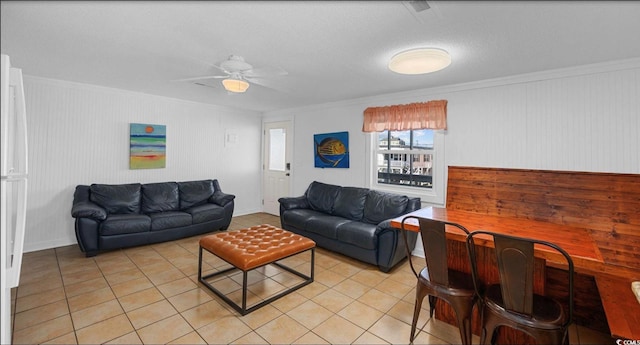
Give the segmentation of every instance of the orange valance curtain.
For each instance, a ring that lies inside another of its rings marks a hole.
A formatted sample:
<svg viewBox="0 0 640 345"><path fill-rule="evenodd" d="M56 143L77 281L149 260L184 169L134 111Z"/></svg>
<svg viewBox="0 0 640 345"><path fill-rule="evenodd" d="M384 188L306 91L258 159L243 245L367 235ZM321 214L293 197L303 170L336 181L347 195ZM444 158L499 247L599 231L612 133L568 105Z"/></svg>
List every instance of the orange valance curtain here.
<svg viewBox="0 0 640 345"><path fill-rule="evenodd" d="M447 115L447 100L435 100L435 101L378 107L372 107L365 109L364 113L363 132L380 132L386 130L398 131L402 130L419 129L446 129L447 125L446 121Z"/></svg>

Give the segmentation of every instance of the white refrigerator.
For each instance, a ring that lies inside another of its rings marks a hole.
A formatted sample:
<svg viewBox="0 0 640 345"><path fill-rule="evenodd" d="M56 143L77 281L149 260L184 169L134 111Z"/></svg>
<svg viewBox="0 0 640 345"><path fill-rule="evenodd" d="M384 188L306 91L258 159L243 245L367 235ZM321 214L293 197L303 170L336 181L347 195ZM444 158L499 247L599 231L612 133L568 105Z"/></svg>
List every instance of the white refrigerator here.
<svg viewBox="0 0 640 345"><path fill-rule="evenodd" d="M18 286L22 261L26 216L28 171L27 170L27 136L25 103L21 69L11 67L10 60L7 55L1 54L0 83L1 96L0 103L1 108L0 137L0 167L1 183L0 190L1 196L0 203L1 213L0 217L1 233L0 241L1 257L1 303L2 315L0 344L11 344L11 289Z"/></svg>

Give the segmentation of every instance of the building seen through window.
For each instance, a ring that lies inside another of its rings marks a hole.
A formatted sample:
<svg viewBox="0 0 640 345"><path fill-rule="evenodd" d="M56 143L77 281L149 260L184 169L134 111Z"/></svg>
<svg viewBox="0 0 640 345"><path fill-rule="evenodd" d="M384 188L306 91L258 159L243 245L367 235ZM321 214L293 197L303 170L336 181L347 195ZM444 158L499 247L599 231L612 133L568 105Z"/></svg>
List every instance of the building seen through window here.
<svg viewBox="0 0 640 345"><path fill-rule="evenodd" d="M410 186L425 188L433 188L433 163L434 147L433 130L422 129L424 130L390 131L386 131L378 133L377 162L377 183Z"/></svg>

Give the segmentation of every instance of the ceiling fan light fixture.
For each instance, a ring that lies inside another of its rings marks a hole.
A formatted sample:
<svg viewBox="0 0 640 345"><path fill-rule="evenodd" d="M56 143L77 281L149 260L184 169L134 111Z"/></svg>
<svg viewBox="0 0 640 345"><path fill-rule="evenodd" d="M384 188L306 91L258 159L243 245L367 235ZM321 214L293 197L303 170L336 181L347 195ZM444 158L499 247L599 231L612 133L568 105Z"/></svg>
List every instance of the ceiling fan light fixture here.
<svg viewBox="0 0 640 345"><path fill-rule="evenodd" d="M387 67L392 71L401 74L409 74L413 75L418 74L424 74L442 70L451 64L451 57L447 51L441 49L431 48L422 48L418 49L414 49L401 52L393 56L390 61Z"/></svg>
<svg viewBox="0 0 640 345"><path fill-rule="evenodd" d="M242 93L246 91L249 87L250 85L248 82L244 80L231 78L228 78L221 81L225 89L230 92L238 93Z"/></svg>

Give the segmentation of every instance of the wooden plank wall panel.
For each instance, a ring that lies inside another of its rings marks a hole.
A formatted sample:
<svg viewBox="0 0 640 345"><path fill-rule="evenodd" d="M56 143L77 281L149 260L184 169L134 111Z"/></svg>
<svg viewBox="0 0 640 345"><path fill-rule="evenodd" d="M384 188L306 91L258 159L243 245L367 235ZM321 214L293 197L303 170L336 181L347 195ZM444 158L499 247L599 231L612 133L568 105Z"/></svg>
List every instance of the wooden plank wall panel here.
<svg viewBox="0 0 640 345"><path fill-rule="evenodd" d="M583 325L591 329L606 333L610 332L604 310L596 287L596 283L593 276L576 273L574 276L574 321L576 324ZM546 267L547 281L545 295L553 298L563 304L568 311L567 297L568 295L568 283L567 278L568 276L565 270L552 267Z"/></svg>
<svg viewBox="0 0 640 345"><path fill-rule="evenodd" d="M447 193L447 208L504 216L519 217L590 229L591 233L601 252L606 265L617 266L608 270L622 275L637 274L640 267L640 174L622 174L493 168L459 167L449 167Z"/></svg>

